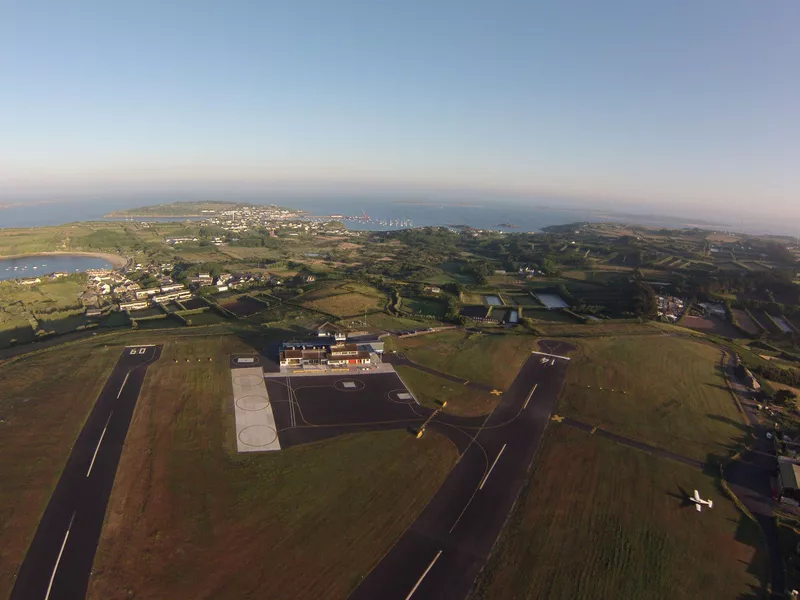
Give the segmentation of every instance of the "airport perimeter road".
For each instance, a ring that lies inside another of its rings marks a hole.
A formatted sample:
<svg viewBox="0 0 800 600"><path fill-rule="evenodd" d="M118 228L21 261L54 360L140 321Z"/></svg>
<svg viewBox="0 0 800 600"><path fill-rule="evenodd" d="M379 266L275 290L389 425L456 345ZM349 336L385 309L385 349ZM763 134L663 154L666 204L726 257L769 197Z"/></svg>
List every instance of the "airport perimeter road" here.
<svg viewBox="0 0 800 600"><path fill-rule="evenodd" d="M470 591L479 572L485 563L523 485L565 379L568 360L558 359L544 363L543 356L534 354L529 358L495 410L475 428L471 421L447 415L437 416L430 429L457 431L468 439L468 447L438 492L410 527L350 596L350 600L463 600ZM570 345L550 342L548 348L553 354L564 355L573 349Z"/></svg>
<svg viewBox="0 0 800 600"><path fill-rule="evenodd" d="M11 600L78 600L85 597L94 558L123 446L147 367L160 357L161 346L134 346L125 349L101 393L76 442L18 573Z"/></svg>

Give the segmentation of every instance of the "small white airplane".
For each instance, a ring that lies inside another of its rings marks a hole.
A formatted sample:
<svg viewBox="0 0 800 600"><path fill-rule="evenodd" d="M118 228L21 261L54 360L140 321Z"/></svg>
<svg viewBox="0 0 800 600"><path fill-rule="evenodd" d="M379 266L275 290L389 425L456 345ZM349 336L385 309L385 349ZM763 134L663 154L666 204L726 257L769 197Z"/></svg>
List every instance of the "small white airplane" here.
<svg viewBox="0 0 800 600"><path fill-rule="evenodd" d="M703 500L700 496L698 490L694 490L694 496L689 499L695 503L697 512L702 512L702 505L706 505L709 509L713 508L713 500Z"/></svg>

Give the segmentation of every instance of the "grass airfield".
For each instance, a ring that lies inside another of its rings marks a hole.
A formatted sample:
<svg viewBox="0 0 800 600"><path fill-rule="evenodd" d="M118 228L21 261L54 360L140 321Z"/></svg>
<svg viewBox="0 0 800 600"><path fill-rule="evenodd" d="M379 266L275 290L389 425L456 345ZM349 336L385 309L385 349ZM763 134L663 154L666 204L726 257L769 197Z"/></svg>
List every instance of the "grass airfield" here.
<svg viewBox="0 0 800 600"><path fill-rule="evenodd" d="M417 440L401 430L348 436L267 455L236 455L227 355L236 352L252 352L254 347L235 335L192 335L146 331L116 336L113 341L85 340L0 366L0 384L13 391L14 405L0 399L0 450L18 459L0 464L0 527L0 594L9 592L15 572L78 431L125 343L164 343L163 359L149 369L122 457L90 583L89 598L165 597L230 598L269 598L344 598L398 537L443 482L458 456L448 440L432 434ZM527 484L478 586L476 599L600 597L655 598L745 597L760 589L765 567L756 529L737 512L712 475L552 422ZM572 325L570 340L578 346L558 408L563 414L699 460L725 455L743 436L737 411L717 369L720 350L689 339L664 335L657 328ZM469 334L457 331L392 341L413 360L441 371L505 389L537 341L532 336ZM462 391L443 378L414 372L402 374L413 391L425 387L429 403L450 392L455 404ZM684 503L681 490L695 489L714 500L715 509L698 514ZM463 414L479 414L497 399L474 396L454 405ZM586 385L627 390L626 395L597 394ZM41 430L54 439L42 460ZM433 377L450 391L437 390L426 377Z"/></svg>

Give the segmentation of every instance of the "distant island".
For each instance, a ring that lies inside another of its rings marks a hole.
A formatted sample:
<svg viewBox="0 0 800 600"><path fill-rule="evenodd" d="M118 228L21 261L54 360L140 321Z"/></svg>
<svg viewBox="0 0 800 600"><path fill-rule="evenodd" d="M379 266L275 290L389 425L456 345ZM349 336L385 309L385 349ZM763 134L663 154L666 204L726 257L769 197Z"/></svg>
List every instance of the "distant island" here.
<svg viewBox="0 0 800 600"><path fill-rule="evenodd" d="M507 228L518 229L521 227L517 225L512 223L501 223L497 226Z"/></svg>
<svg viewBox="0 0 800 600"><path fill-rule="evenodd" d="M104 216L108 218L210 218L224 211L236 210L250 208L255 206L245 203L237 203L222 201L207 201L203 202L187 201L126 209L114 211ZM258 208L270 208L287 212L296 215L304 214L306 211L285 208L274 205L259 205Z"/></svg>

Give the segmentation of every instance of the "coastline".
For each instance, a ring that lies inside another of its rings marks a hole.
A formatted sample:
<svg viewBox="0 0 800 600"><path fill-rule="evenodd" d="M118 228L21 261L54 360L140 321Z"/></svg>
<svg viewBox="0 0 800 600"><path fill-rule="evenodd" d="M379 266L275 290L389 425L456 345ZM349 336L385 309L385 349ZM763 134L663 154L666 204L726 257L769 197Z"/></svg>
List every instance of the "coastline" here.
<svg viewBox="0 0 800 600"><path fill-rule="evenodd" d="M128 259L116 254L100 252L66 251L48 251L46 252L37 252L7 255L0 254L0 260L5 259L12 259L25 258L37 256L84 256L101 258L109 262L116 269L123 267L127 264Z"/></svg>

